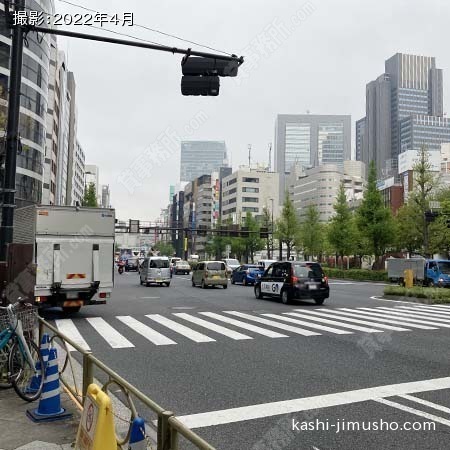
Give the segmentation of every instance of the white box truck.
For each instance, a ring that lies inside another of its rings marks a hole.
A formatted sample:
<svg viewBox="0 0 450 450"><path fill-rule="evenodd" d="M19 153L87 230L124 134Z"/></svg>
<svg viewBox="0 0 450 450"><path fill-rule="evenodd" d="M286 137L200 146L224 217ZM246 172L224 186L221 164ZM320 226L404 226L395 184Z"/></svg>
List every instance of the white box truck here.
<svg viewBox="0 0 450 450"><path fill-rule="evenodd" d="M14 244L33 244L33 262L35 266L34 300L37 305L62 307L65 312L78 312L83 305L105 304L112 291L114 279L115 212L113 209L46 205L34 205L16 209L15 213L14 230Z"/></svg>

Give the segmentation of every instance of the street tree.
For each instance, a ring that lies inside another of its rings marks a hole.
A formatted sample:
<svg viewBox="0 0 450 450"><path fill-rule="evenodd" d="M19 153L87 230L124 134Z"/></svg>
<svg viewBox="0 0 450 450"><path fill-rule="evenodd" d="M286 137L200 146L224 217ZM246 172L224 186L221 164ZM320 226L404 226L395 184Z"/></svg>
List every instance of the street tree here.
<svg viewBox="0 0 450 450"><path fill-rule="evenodd" d="M165 241L160 241L154 244L153 246L153 250L158 251L161 256L166 256L170 257L174 255L175 251L173 246L172 243Z"/></svg>
<svg viewBox="0 0 450 450"><path fill-rule="evenodd" d="M405 249L410 254L414 253L422 247L423 239L423 235L421 231L421 221L417 221L420 214L416 206L412 202L408 202L399 209L395 218L397 240L395 245L401 250Z"/></svg>
<svg viewBox="0 0 450 450"><path fill-rule="evenodd" d="M85 186L85 191L82 206L89 207L98 207L97 198L96 188L95 183L91 182L88 186Z"/></svg>
<svg viewBox="0 0 450 450"><path fill-rule="evenodd" d="M246 250L247 259L250 259L251 263L255 262L254 261L254 253L263 249L264 247L264 241L260 237L260 226L258 222L252 215L250 212L247 212L245 217L244 226L249 232L248 236L244 238Z"/></svg>
<svg viewBox="0 0 450 450"><path fill-rule="evenodd" d="M323 251L324 238L323 227L320 221L320 215L316 205L309 205L306 209L306 214L304 220L300 222L299 233L299 240L301 243L304 253L305 260L311 257L317 256Z"/></svg>
<svg viewBox="0 0 450 450"><path fill-rule="evenodd" d="M343 180L340 185L336 202L334 205L335 214L330 221L328 228L328 239L336 255L340 256L341 260L341 268L343 264L343 259L346 254L348 256L356 251L356 234L355 223L353 219L353 214L348 205Z"/></svg>
<svg viewBox="0 0 450 450"><path fill-rule="evenodd" d="M276 223L276 231L275 236L280 242L286 245L288 259L290 258L293 247L297 239L299 231L299 224L295 209L287 191L286 190L285 198L280 217Z"/></svg>
<svg viewBox="0 0 450 450"><path fill-rule="evenodd" d="M380 192L377 188L376 169L373 160L369 167L369 172L367 188L364 194L362 202L357 211L357 220L358 228L367 246L366 254L375 255L375 267L380 267L380 258L384 253L387 247L395 242L395 229L393 220L391 210L385 206Z"/></svg>

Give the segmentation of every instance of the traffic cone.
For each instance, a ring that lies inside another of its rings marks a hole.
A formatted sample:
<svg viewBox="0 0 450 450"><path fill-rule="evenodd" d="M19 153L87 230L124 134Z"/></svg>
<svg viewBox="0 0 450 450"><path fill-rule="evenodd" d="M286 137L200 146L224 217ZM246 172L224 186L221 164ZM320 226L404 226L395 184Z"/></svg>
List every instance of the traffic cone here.
<svg viewBox="0 0 450 450"><path fill-rule="evenodd" d="M133 421L131 426L128 450L146 450L147 446L145 440L145 421L140 417L136 417Z"/></svg>
<svg viewBox="0 0 450 450"><path fill-rule="evenodd" d="M36 392L39 388L41 384L42 371L43 369L41 366L40 361L37 361L35 367L36 373L33 377L28 388L29 393ZM44 363L44 367L46 367L48 362L49 352L50 338L48 334L43 334L40 348L40 352L42 356Z"/></svg>
<svg viewBox="0 0 450 450"><path fill-rule="evenodd" d="M43 389L40 399L38 408L34 410L27 410L27 415L35 422L44 422L65 419L71 416L73 414L66 412L65 408L61 408L60 389L57 354L56 349L52 348L49 352L49 356L45 374Z"/></svg>

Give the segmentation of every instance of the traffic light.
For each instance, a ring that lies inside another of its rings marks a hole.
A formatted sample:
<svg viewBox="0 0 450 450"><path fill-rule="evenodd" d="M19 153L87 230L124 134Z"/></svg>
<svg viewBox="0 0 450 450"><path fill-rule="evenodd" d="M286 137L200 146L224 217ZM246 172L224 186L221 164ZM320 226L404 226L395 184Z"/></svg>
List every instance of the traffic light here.
<svg viewBox="0 0 450 450"><path fill-rule="evenodd" d="M439 213L430 211L426 211L425 214L425 218L426 222L430 223L435 221L436 217L438 217Z"/></svg>
<svg viewBox="0 0 450 450"><path fill-rule="evenodd" d="M194 57L187 55L182 59L182 74L181 87L182 95L189 96L215 96L219 95L220 82L219 77L233 77L237 76L239 64L239 60L223 60L214 58Z"/></svg>

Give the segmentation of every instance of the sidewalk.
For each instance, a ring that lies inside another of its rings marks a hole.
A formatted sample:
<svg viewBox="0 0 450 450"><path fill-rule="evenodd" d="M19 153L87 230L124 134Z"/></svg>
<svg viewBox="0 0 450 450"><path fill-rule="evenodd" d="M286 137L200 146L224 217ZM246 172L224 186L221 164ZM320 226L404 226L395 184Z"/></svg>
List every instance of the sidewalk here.
<svg viewBox="0 0 450 450"><path fill-rule="evenodd" d="M0 450L68 450L73 448L71 444L74 443L80 419L80 413L64 390L61 394L61 399L62 407L73 413L72 417L66 420L42 423L35 423L28 418L26 414L26 409L38 408L38 400L32 403L28 403L19 398L13 389L0 390Z"/></svg>

